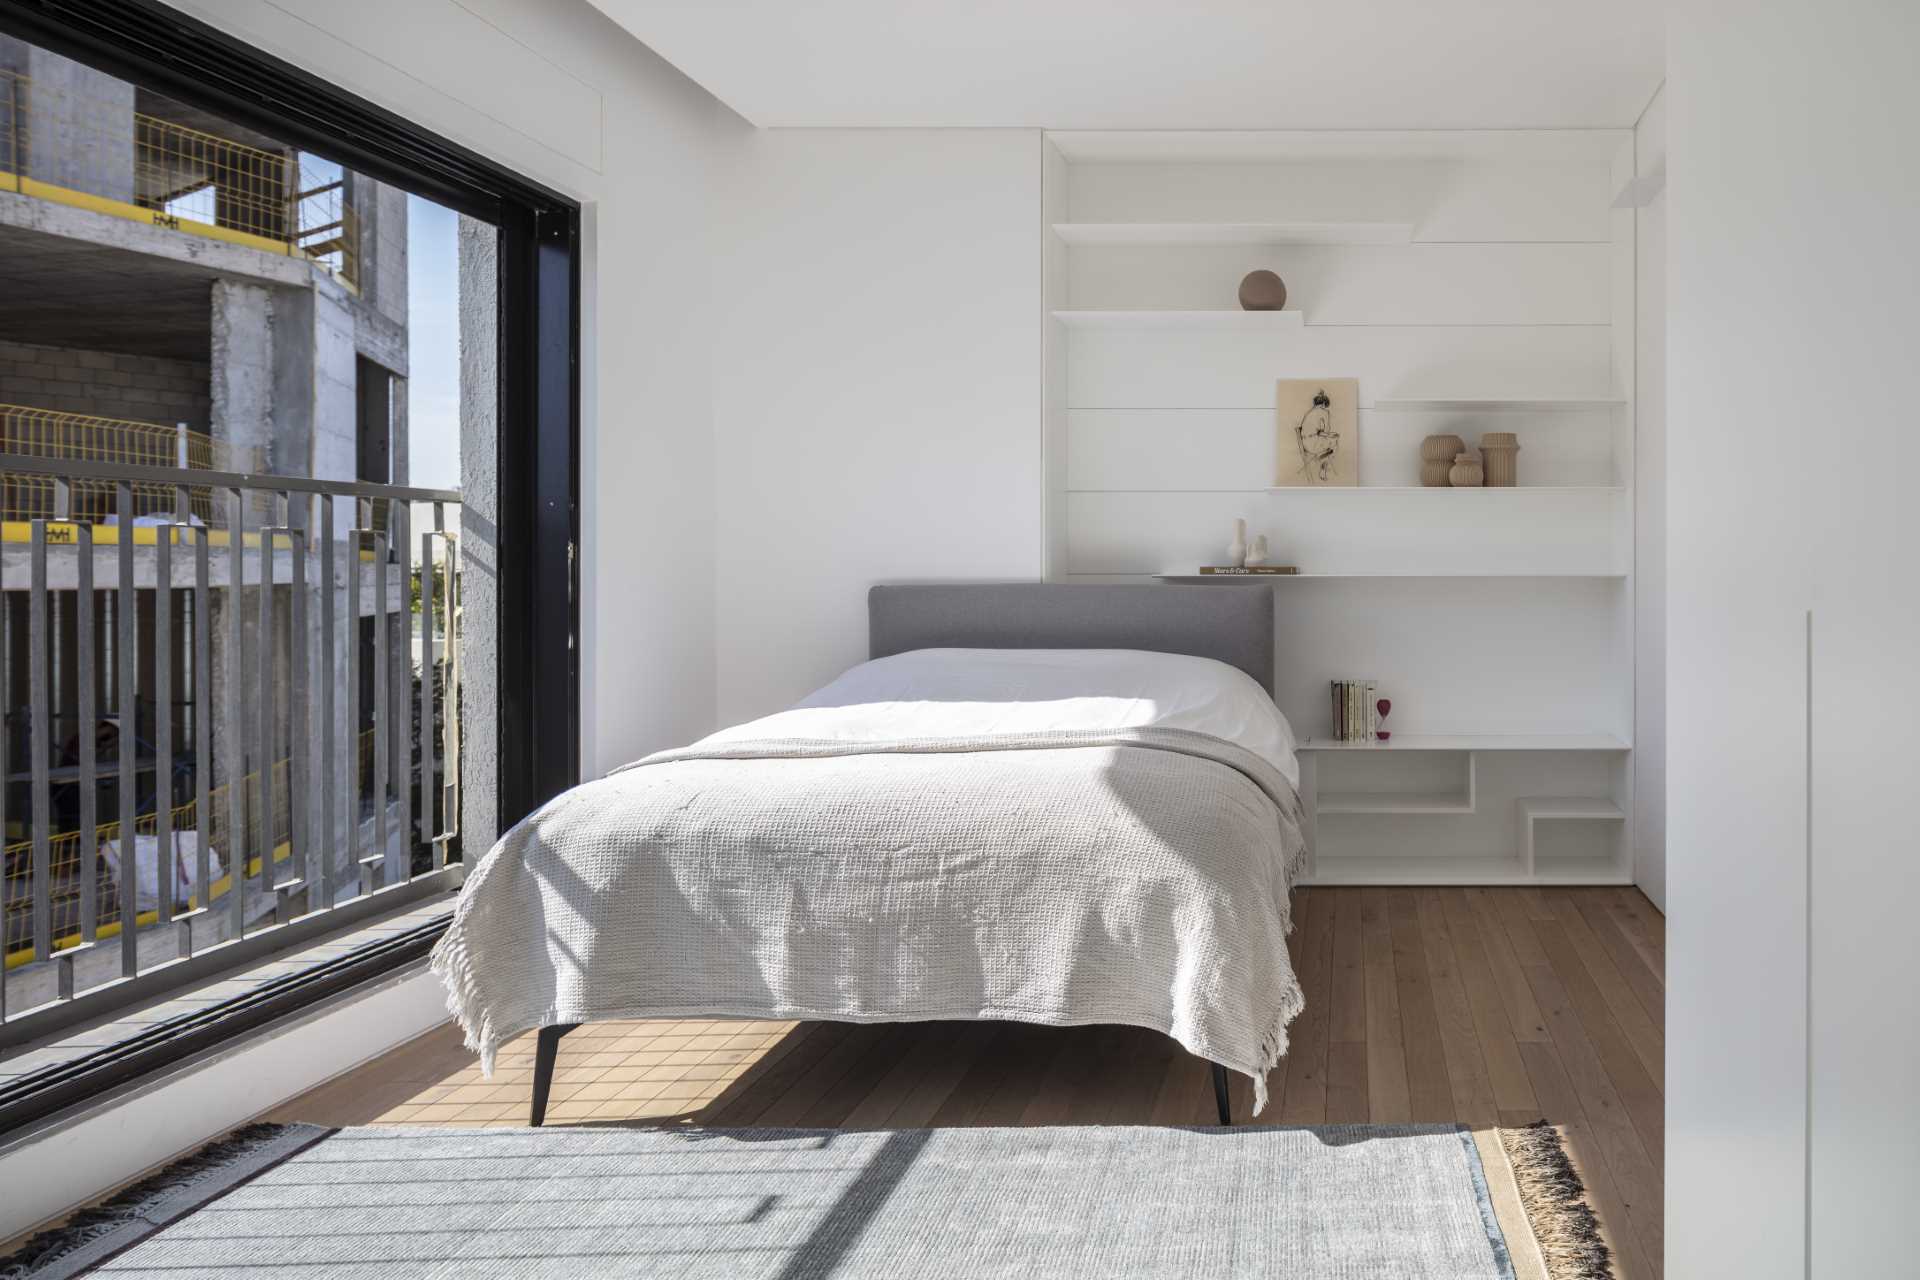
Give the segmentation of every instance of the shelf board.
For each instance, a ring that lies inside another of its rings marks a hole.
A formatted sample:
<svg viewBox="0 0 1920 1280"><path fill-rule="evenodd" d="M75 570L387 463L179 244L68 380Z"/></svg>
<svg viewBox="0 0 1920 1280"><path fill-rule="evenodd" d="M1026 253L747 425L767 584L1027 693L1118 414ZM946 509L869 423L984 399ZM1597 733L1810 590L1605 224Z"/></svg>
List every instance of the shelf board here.
<svg viewBox="0 0 1920 1280"><path fill-rule="evenodd" d="M1624 810L1610 799L1594 797L1529 797L1518 800L1523 817L1529 820L1545 819L1622 821L1626 816Z"/></svg>
<svg viewBox="0 0 1920 1280"><path fill-rule="evenodd" d="M1624 581L1627 576L1623 571L1456 571L1434 572L1406 571L1334 572L1307 572L1289 575L1207 575L1169 572L1150 575L1157 581L1176 583L1255 583L1266 584L1304 580L1369 580L1470 579L1587 579ZM1124 577L1129 575L1083 575Z"/></svg>
<svg viewBox="0 0 1920 1280"><path fill-rule="evenodd" d="M1502 397L1401 397L1376 399L1370 407L1377 412L1402 412L1464 410L1470 411L1531 410L1569 410L1603 408L1624 405L1627 401L1622 397L1565 396Z"/></svg>
<svg viewBox="0 0 1920 1280"><path fill-rule="evenodd" d="M1150 310L1116 310L1056 309L1051 314L1069 328L1124 330L1159 329L1263 331L1300 328L1304 323L1303 313L1297 310L1267 311L1164 309Z"/></svg>
<svg viewBox="0 0 1920 1280"><path fill-rule="evenodd" d="M1599 733L1529 734L1420 734L1395 732L1387 743L1310 738L1296 745L1297 752L1475 751L1582 751L1621 752L1631 749L1628 743L1612 735ZM1580 801L1588 806L1609 803L1603 801ZM1537 803L1550 804L1559 802L1543 799Z"/></svg>
<svg viewBox="0 0 1920 1280"><path fill-rule="evenodd" d="M1343 793L1321 793L1316 797L1315 812L1321 816L1339 814L1469 814L1475 811L1471 797L1463 792L1433 793L1428 794L1347 792Z"/></svg>
<svg viewBox="0 0 1920 1280"><path fill-rule="evenodd" d="M1343 221L1246 223L1171 222L1163 223L1053 223L1053 232L1067 244L1180 244L1203 245L1295 244L1304 245L1359 244L1407 244L1413 239L1411 223Z"/></svg>
<svg viewBox="0 0 1920 1280"><path fill-rule="evenodd" d="M1358 494L1362 493L1385 494L1451 494L1460 493L1508 495L1527 494L1539 496L1563 496L1598 493L1624 493L1624 485L1556 485L1477 486L1469 488L1456 488L1449 486L1310 486L1271 486L1265 492L1275 494L1320 493Z"/></svg>
<svg viewBox="0 0 1920 1280"><path fill-rule="evenodd" d="M1311 871L1301 882L1310 885L1498 885L1525 884L1534 882L1518 858L1493 856L1462 858L1417 855L1361 857L1316 857Z"/></svg>

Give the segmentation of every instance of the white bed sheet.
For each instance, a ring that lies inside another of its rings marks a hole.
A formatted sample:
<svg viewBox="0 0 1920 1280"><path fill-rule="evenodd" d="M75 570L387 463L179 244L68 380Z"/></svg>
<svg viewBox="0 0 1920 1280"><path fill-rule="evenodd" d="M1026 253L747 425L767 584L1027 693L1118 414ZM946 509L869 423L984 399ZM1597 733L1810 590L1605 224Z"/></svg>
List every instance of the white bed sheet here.
<svg viewBox="0 0 1920 1280"><path fill-rule="evenodd" d="M1061 729L1175 728L1205 733L1245 747L1270 763L1298 788L1299 773L1291 727L1262 687L1246 673L1214 659L1130 650L941 649L919 650L862 663L786 711L724 729L702 741L701 746L752 739L818 739L864 741L1022 733Z"/></svg>

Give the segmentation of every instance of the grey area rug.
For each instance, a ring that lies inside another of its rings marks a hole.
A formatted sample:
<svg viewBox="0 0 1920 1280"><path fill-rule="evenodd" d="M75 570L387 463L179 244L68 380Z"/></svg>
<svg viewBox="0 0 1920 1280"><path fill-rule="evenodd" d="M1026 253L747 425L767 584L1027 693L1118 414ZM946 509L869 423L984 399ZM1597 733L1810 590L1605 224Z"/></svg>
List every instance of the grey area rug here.
<svg viewBox="0 0 1920 1280"><path fill-rule="evenodd" d="M544 1277L868 1277L903 1280L937 1277L1246 1277L1507 1280L1515 1275L1472 1134L1448 1125L1201 1129L1126 1127L841 1131L566 1128L490 1130L260 1126L196 1157L0 1265L0 1276L70 1276L86 1265L113 1276Z"/></svg>

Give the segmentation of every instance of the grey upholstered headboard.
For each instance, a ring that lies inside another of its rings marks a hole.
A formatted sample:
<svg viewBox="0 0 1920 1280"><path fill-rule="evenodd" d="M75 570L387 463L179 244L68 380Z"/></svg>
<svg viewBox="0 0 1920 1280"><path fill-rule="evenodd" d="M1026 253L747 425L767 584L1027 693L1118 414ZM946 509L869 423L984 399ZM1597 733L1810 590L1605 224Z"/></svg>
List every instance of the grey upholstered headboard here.
<svg viewBox="0 0 1920 1280"><path fill-rule="evenodd" d="M875 586L869 596L870 656L876 658L921 648L1110 648L1185 654L1216 659L1245 671L1272 695L1274 674L1274 600L1271 590L1245 584L1159 585L1011 583Z"/></svg>

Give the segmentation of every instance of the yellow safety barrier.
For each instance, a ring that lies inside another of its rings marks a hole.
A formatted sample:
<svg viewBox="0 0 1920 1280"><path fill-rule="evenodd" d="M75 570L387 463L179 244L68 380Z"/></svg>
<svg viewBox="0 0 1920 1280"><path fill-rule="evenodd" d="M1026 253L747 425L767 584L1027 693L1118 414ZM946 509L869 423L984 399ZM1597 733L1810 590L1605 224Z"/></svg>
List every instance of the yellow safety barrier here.
<svg viewBox="0 0 1920 1280"><path fill-rule="evenodd" d="M130 109L125 100L102 100L38 84L15 72L0 70L0 106L6 125L0 132L0 189L318 263L351 287L359 285L360 265L358 220L346 197L346 174L334 165L293 149L272 151Z"/></svg>
<svg viewBox="0 0 1920 1280"><path fill-rule="evenodd" d="M57 951L81 942L80 883L85 846L79 831L57 833L50 838L49 876L52 917L52 948ZM32 841L28 839L4 846L4 868L5 968L13 969L32 961ZM120 827L117 821L97 825L94 840L98 937L117 935L122 920L118 886L99 850L105 842L118 842ZM291 858L289 759L273 764L272 861L280 864ZM209 795L211 847L225 864L230 848L228 786L212 788ZM257 771L243 777L244 848L258 849L260 833L259 775ZM356 795L367 783L373 771L374 733L370 730L359 735ZM200 830L196 801L172 808L172 829L177 833ZM208 902L224 898L231 888L231 872L216 877L207 894ZM157 815L149 814L136 818L136 835L157 835ZM100 766L101 781L116 779L116 765L110 760ZM246 877L259 875L261 859L254 853L247 860ZM157 911L136 916L136 928L157 920ZM170 877L162 875L156 880L161 892L168 891ZM201 905L196 895L190 906Z"/></svg>

